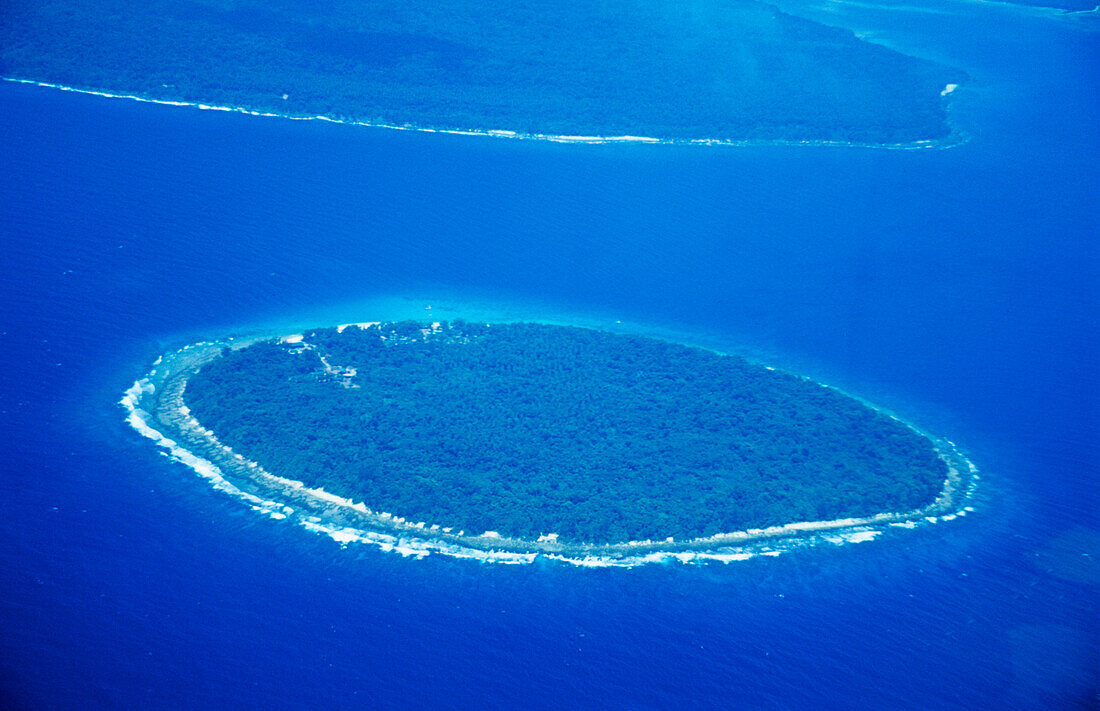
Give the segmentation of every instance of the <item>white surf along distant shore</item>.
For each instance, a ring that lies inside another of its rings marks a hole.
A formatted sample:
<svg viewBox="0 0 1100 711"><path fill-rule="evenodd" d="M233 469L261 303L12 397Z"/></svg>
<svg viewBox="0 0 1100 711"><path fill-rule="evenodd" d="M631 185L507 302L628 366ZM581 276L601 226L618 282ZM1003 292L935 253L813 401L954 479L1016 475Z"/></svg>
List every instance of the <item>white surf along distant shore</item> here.
<svg viewBox="0 0 1100 711"><path fill-rule="evenodd" d="M652 144L745 147L758 146L791 146L877 148L896 150L931 149L943 149L955 147L966 142L967 137L953 128L951 134L945 138L921 140L902 143L881 143L835 140L797 139L744 139L696 138L690 139L664 138L630 135L605 136L595 135L566 135L527 133L504 129L472 129L420 126L408 123L368 122L322 115L302 115L254 110L244 107L156 98L140 94L82 88L59 84L12 77L0 77L3 81L107 98L120 99L170 106L244 114L259 117L325 122L382 129L456 135L543 141L578 144ZM940 97L947 97L955 91L957 84L949 84L940 93Z"/></svg>

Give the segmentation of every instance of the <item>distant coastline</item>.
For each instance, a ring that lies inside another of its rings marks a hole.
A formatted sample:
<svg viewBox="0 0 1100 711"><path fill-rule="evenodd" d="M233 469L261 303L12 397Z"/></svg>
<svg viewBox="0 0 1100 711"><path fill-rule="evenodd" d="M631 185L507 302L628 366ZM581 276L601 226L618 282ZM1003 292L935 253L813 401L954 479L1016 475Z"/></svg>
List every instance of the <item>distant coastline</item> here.
<svg viewBox="0 0 1100 711"><path fill-rule="evenodd" d="M1 81L105 98L130 100L145 103L249 115L255 117L274 118L298 121L315 121L370 128L427 133L573 144L643 144L689 146L749 147L766 146L864 148L894 150L940 150L953 148L964 144L970 139L953 126L950 134L942 138L893 143L808 139L745 139L741 140L714 138L664 138L627 135L607 136L559 135L520 132L506 129L478 129L444 128L380 122L368 122L322 115L291 114L257 110L241 106L232 106L158 98L134 93L122 93L4 76ZM949 98L958 88L958 84L949 84L940 93L940 97Z"/></svg>
<svg viewBox="0 0 1100 711"><path fill-rule="evenodd" d="M483 0L427 6L396 3L308 6L283 0L166 2L123 4L103 13L96 5L16 4L0 26L0 74L13 79L171 104L398 129L581 143L655 142L675 144L852 146L907 148L950 145L958 141L942 93L945 86L966 82L966 73L931 59L903 53L848 30L791 14L761 0L743 0L695 8L667 0L633 6L630 12L599 3L493 3Z"/></svg>
<svg viewBox="0 0 1100 711"><path fill-rule="evenodd" d="M241 349L270 337L200 342L161 357L152 371L133 385L121 400L132 427L167 450L172 457L190 466L220 489L246 501L252 508L275 518L295 518L302 526L328 535L343 545L356 541L418 557L432 552L504 563L530 563L539 555L579 565L632 565L670 559L736 561L758 554L773 555L774 545L803 544L814 541L859 542L872 539L888 527L911 528L963 516L973 510L968 504L980 478L976 467L948 441L933 439L906 422L901 424L932 441L937 456L946 464L948 473L941 491L931 503L913 510L823 521L802 521L681 540L634 540L612 543L583 543L558 541L556 535L529 539L503 536L492 531L474 534L448 529L429 521L412 521L393 513L369 509L366 505L269 471L233 451L193 417L182 397L189 378L204 365L218 358L224 348Z"/></svg>

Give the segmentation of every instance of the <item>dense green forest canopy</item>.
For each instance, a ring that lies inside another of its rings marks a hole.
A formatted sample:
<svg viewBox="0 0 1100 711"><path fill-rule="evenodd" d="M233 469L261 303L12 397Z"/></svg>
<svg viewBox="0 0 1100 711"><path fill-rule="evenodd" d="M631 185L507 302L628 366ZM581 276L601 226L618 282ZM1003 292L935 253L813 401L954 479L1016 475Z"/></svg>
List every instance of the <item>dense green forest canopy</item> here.
<svg viewBox="0 0 1100 711"><path fill-rule="evenodd" d="M962 73L864 41L849 32L795 17L757 0L693 3L670 0L614 0L596 3L576 2L461 0L321 0L305 3L289 0L6 0L0 4L0 75L171 100L236 106L290 115L320 115L377 123L559 135L637 135L664 138L832 140L892 143L941 138L949 133L940 92L949 83L960 83Z"/></svg>
<svg viewBox="0 0 1100 711"><path fill-rule="evenodd" d="M564 541L592 542L695 537L784 523L906 511L931 503L942 487L947 468L927 438L855 400L821 384L706 350L642 337L539 324L474 324L462 322L428 325L407 322L311 331L299 342L266 341L222 355L189 380L185 399L195 417L235 450L269 470L362 502L375 510L479 534L487 530L528 538L554 532Z"/></svg>

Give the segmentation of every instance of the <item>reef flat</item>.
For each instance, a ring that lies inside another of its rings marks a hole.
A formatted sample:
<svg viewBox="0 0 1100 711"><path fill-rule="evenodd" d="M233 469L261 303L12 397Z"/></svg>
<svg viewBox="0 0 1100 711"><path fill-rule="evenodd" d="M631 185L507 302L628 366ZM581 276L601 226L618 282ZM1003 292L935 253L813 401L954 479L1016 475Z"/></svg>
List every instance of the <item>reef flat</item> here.
<svg viewBox="0 0 1100 711"><path fill-rule="evenodd" d="M138 419L213 469L269 512L306 507L329 529L419 536L467 549L583 556L634 556L657 552L711 550L757 539L953 515L973 476L973 466L949 446L831 387L728 355L650 338L544 324L401 323L356 324L246 342L201 343L174 356L131 390Z"/></svg>

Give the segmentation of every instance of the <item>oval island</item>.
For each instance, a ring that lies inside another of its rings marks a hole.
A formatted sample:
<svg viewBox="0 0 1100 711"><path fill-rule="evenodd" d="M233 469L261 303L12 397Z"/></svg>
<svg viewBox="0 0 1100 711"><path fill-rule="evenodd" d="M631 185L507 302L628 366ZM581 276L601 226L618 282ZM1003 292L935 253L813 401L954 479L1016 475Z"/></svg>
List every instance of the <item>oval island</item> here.
<svg viewBox="0 0 1100 711"><path fill-rule="evenodd" d="M465 549L586 557L616 557L720 548L756 539L952 515L975 468L952 447L834 388L729 355L646 337L535 323L494 324L457 322L352 324L277 338L197 344L170 357L131 390L131 422L140 421L172 446L181 447L255 500L308 512L331 529L372 531L393 543L410 535Z"/></svg>

